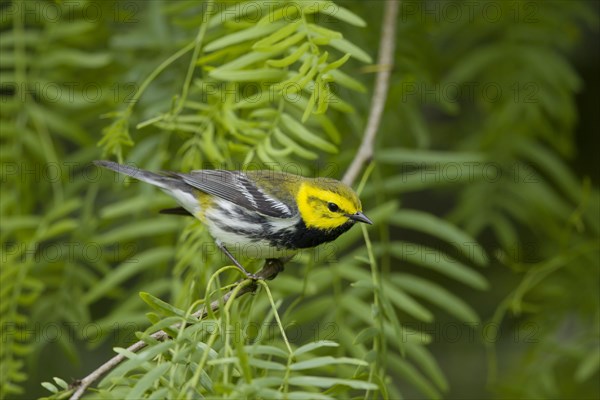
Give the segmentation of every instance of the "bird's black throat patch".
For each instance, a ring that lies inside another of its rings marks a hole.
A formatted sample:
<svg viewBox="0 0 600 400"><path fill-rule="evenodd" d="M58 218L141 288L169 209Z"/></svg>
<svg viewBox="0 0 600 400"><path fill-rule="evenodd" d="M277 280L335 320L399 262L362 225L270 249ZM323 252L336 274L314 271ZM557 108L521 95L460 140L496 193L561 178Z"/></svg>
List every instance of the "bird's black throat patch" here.
<svg viewBox="0 0 600 400"><path fill-rule="evenodd" d="M279 248L296 249L312 248L321 244L335 240L342 234L350 229L355 224L350 221L334 229L326 230L310 228L305 225L304 221L300 220L294 227L294 229L286 230L276 237L272 237L271 244L272 245Z"/></svg>

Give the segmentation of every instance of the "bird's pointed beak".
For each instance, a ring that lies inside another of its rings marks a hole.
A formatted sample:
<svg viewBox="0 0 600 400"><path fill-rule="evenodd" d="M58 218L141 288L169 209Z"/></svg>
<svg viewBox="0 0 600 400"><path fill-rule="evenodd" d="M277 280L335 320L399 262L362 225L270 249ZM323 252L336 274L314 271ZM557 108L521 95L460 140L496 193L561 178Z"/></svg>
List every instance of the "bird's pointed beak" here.
<svg viewBox="0 0 600 400"><path fill-rule="evenodd" d="M360 222L366 223L372 225L373 223L367 216L362 213L362 212L359 211L354 214L346 214L346 216L350 219L355 221Z"/></svg>

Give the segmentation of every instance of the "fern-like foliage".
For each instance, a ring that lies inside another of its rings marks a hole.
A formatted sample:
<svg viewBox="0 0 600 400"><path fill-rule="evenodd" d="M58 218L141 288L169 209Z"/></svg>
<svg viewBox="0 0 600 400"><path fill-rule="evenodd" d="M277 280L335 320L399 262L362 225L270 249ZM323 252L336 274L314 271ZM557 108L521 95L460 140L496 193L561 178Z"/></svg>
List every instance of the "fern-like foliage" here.
<svg viewBox="0 0 600 400"><path fill-rule="evenodd" d="M58 6L52 10L65 17L49 20L47 4L32 1L2 4L0 51L1 76L1 125L2 195L0 201L2 256L0 303L0 317L3 341L0 352L0 398L23 393L23 384L26 379L25 359L51 341L60 342L70 355L75 355L74 343L68 340L68 324L78 324L86 320L87 310L73 299L95 281L86 271L84 250L91 226L81 226L78 215L89 215L90 210L82 198L84 193L93 198L94 194L80 174L89 157L88 147L94 145L94 139L87 135L82 120L75 121L70 117L75 113L97 115L111 100L104 82L93 81L92 69L100 70L110 62L108 52L89 50L86 46L102 47L103 38L92 33L99 25L83 18L81 5L68 9ZM56 323L55 335L43 334L49 322ZM67 152L68 148L79 150Z"/></svg>
<svg viewBox="0 0 600 400"><path fill-rule="evenodd" d="M577 120L574 96L584 86L569 60L584 29L597 29L598 14L585 2L509 2L443 3L401 2L392 82L373 161L357 186L365 211L376 224L366 229L354 228L333 243L297 255L274 281L260 283L255 294L220 302L218 310L199 320L191 314L222 298L240 276L220 253L199 221L156 214L174 203L152 187L88 166L103 155L153 170L276 168L295 173L339 178L356 152L368 112L373 72L384 66L370 66L378 44L383 3L316 1L185 1L53 3L37 1L7 3L2 6L0 45L2 195L0 199L2 258L0 297L0 397L67 397L72 391L67 380L97 368L100 362L88 352L96 347L102 361L120 353L125 360L93 386L93 398L235 397L262 398L339 398L464 397L455 370L467 371L462 349L438 334L445 319L479 337L487 323L500 327L512 338L521 333L513 325L532 327L533 342L483 341L467 348L488 349L489 362L472 367L473 381L484 381L501 397L567 398L588 396L597 389L599 358L598 279L599 194L596 184L571 172L570 159L575 156L573 133ZM134 355L125 348L140 339L146 346ZM160 343L150 335L162 328L170 337ZM251 271L260 268L259 260L242 260Z"/></svg>
<svg viewBox="0 0 600 400"><path fill-rule="evenodd" d="M485 342L489 350L488 381L504 397L577 397L589 392L600 365L598 333L598 279L600 267L597 256L600 231L598 208L600 200L598 189L572 173L566 159L574 156L573 133L577 120L574 94L581 90L582 84L573 67L565 60L564 53L572 50L583 25L598 30L598 14L582 3L503 3L481 2L468 12L433 23L436 13L412 12L406 15L405 33L420 40L401 43L405 83L393 94L404 103L401 111L402 127L413 136L401 148L381 150L376 156L380 161L400 168L400 175L382 182L386 191L400 193L461 185L461 193L448 218L474 237L493 235L494 239L487 246L497 262L524 276L523 280L498 307L487 323L498 327L507 319L516 320L528 328L523 333L516 328L512 335L520 341L529 337L529 349L520 362L506 371L498 371L496 349L505 343ZM557 338L573 318L577 333L563 342ZM477 27L485 27L485 39L474 41L470 32ZM497 4L499 13L492 24L484 10ZM437 40L423 42L426 25ZM552 362L541 361L550 352L556 355ZM425 149L437 141L438 152ZM423 113L412 113L413 107L423 109ZM439 65L436 69L427 68L427 64ZM432 131L444 133L433 138ZM577 304L591 305L583 310ZM411 145L423 150L408 150ZM418 52L416 46L426 49Z"/></svg>
<svg viewBox="0 0 600 400"><path fill-rule="evenodd" d="M475 312L456 296L434 284L407 274L381 279L378 260L385 254L402 259L424 252L420 247L404 255L401 242L377 243L359 251L337 260L331 258L339 251L349 248L363 237L357 229L321 254L306 254L298 258L303 278L283 274L272 285L276 293L295 300L278 323L282 336L265 335L278 308L263 294L235 306L239 314L230 314L227 304L217 320L210 318L186 328L170 332L173 342L155 344L148 334L190 320L180 319L202 305L192 299L207 297L214 277L205 266L224 262L204 245L212 240L197 222L191 222L179 241L175 273L178 278L176 303L189 311L176 308L146 294L143 299L162 313L150 315L151 325L140 335L150 346L137 356L120 350L128 359L100 383L100 395L140 397L149 393L179 397L184 393L282 397L314 396L327 389L321 396L350 396L349 390L367 390L367 395L400 396L398 388L384 384L389 373L399 374L426 394L438 397L447 387L446 379L424 346L430 339L427 334L404 326L399 316L405 313L423 322L431 322L434 314L414 298L421 296L471 324L479 321ZM191 53L181 94L174 96L169 109L138 123L140 129L160 128L163 140L172 141L171 131L184 138L178 150L181 159L172 168L193 168L207 161L230 168L256 161L271 168L279 168L296 159L315 160L319 152L336 152L341 135L326 113L330 107L337 111L353 112L353 108L333 93L330 83L363 92L363 84L338 69L351 58L370 63L370 56L335 31L316 24L323 15L356 26L364 26L362 19L332 2L294 3L293 13L284 2L275 7L259 3L262 18L254 20L238 2L219 11L216 4L208 3L194 40L163 62L141 86L133 101L106 130L100 145L121 158L124 144L132 143L128 120L158 74L165 73L181 58ZM420 264L479 289L487 288L486 280L467 265L452 259L441 267L436 260L442 253L434 253L434 258L421 260ZM461 231L439 220L416 213L397 213L394 224L412 223L447 242ZM165 224L162 220L132 227L118 227L104 241L121 242L137 236L154 235ZM141 194L110 206L101 213L106 218L120 217L148 200ZM310 330L309 323L318 324L312 339L294 336L296 350L286 352L280 345L287 342L284 326L298 327L301 332ZM130 274L125 269L107 276L88 297L95 298ZM385 216L399 210L393 201L369 212L376 222L383 223ZM152 144L141 142L133 160L141 162L149 156ZM196 11L192 5L166 8L170 18ZM325 346L330 352L299 362L297 355ZM260 334L252 340L242 337L249 327L257 327ZM470 258L480 266L488 262L479 252ZM323 306L323 299L342 305L338 310ZM195 360L188 371L178 360ZM123 315L119 313L106 318L113 322ZM377 311L369 317L370 301ZM342 53L332 60L329 51ZM371 274L364 272L365 264L371 268ZM60 389L47 383L52 392ZM394 349L388 358L386 348ZM406 352L411 361L400 356ZM208 326L216 328L207 334Z"/></svg>
<svg viewBox="0 0 600 400"><path fill-rule="evenodd" d="M232 160L240 160L245 165L256 161L278 168L297 157L312 161L318 157L315 149L335 154L341 135L326 113L328 106L344 112L352 112L352 107L333 92L330 85L339 85L363 92L365 86L339 69L352 57L367 63L372 61L367 53L345 39L340 32L320 26L317 22L325 18L364 27L364 20L346 9L329 1L310 2L233 4L207 2L196 16L185 23L199 22L196 37L157 68L156 74L182 56L192 53L181 92L166 104L161 113L137 124L139 128L153 126L167 132L176 132L186 138L178 151L181 169L197 168L203 162L233 168ZM107 128L101 144L120 157L122 144L131 144L127 121L135 101L125 111L118 113L116 122ZM193 4L172 6L167 9L172 18L198 11Z"/></svg>

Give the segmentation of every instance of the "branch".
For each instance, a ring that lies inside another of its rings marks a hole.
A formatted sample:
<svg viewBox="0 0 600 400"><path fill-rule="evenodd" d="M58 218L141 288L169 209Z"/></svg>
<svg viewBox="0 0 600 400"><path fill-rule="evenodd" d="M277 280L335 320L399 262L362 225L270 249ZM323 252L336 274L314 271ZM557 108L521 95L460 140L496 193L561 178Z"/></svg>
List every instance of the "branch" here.
<svg viewBox="0 0 600 400"><path fill-rule="evenodd" d="M346 172L342 180L346 184L351 186L356 179L363 165L371 159L373 155L373 145L380 123L389 87L389 80L393 66L394 59L396 32L396 25L399 5L399 1L395 0L386 1L379 51L378 64L379 68L376 79L375 90L373 96L367 124L362 142L356 155Z"/></svg>
<svg viewBox="0 0 600 400"><path fill-rule="evenodd" d="M103 364L84 378L71 384L72 389L76 388L75 392L71 395L70 400L76 400L80 399L88 387L89 387L107 373L127 359L124 355L118 354ZM279 259L267 259L262 269L255 274L259 279L270 280L274 279L283 269L283 261ZM236 286L235 286L223 296L221 300L216 300L210 303L209 307L214 313L218 310L220 304L225 304L230 298L234 290L242 281L238 281ZM141 340L126 348L132 353L136 353L148 345L145 341ZM247 285L241 288L237 294L238 298L245 294L256 291L257 285ZM168 334L161 330L151 335L152 338L159 341L163 341L169 338ZM191 315L201 320L208 314L208 308L203 307ZM171 328L176 329L181 327L180 323Z"/></svg>

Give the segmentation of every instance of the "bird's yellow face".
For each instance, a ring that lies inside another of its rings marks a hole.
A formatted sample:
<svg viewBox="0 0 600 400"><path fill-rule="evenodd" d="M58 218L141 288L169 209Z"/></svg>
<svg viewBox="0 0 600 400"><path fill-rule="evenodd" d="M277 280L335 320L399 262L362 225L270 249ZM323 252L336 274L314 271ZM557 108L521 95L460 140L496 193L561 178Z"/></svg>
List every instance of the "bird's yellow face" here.
<svg viewBox="0 0 600 400"><path fill-rule="evenodd" d="M348 187L338 182L328 181L320 182L320 184L314 184L310 181L301 183L297 195L297 203L300 214L305 224L309 228L314 228L324 230L329 230L334 229L343 225L350 221L358 221L372 223L362 213L360 201L354 192Z"/></svg>

